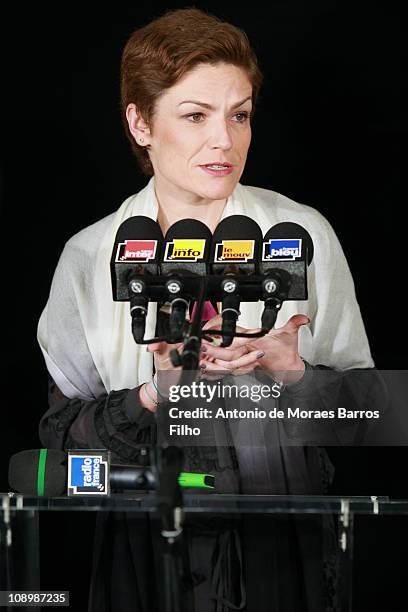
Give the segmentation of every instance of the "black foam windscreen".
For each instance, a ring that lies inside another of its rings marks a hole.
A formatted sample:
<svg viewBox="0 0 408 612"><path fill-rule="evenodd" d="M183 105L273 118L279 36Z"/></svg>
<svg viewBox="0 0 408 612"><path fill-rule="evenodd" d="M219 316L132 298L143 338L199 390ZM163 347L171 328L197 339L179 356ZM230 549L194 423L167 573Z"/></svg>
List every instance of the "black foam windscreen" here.
<svg viewBox="0 0 408 612"><path fill-rule="evenodd" d="M237 265L240 268L250 269L254 270L259 257L263 237L262 232L259 226L254 220L247 216L243 215L232 215L222 220L218 225L214 233L210 260L214 271L218 272L225 266L229 264Z"/></svg>
<svg viewBox="0 0 408 612"><path fill-rule="evenodd" d="M301 255L298 259L304 259L309 267L313 259L314 249L313 241L308 231L299 224L292 222L280 222L269 229L264 238L264 242L272 239L289 240L295 240L300 239L302 243Z"/></svg>
<svg viewBox="0 0 408 612"><path fill-rule="evenodd" d="M182 219L173 224L166 233L165 238L165 246L161 266L162 274L168 274L178 270L183 270L202 275L206 274L210 252L212 239L212 234L209 228L205 224L198 220L192 219Z"/></svg>
<svg viewBox="0 0 408 612"><path fill-rule="evenodd" d="M128 281L133 274L157 274L159 263L161 259L163 246L163 235L159 224L149 217L141 215L131 217L125 220L117 230L110 262L113 300L118 301L124 301L129 300Z"/></svg>
<svg viewBox="0 0 408 612"><path fill-rule="evenodd" d="M159 225L156 221L149 217L142 215L137 215L125 219L119 227L116 234L115 241L115 245L127 239L132 240L154 239L159 241L163 241L163 234Z"/></svg>
<svg viewBox="0 0 408 612"><path fill-rule="evenodd" d="M44 487L44 496L57 496L66 494L67 478L67 454L61 450L53 449L47 449L44 470L44 478L39 477L39 462L40 450L25 450L13 455L10 459L8 476L9 486L14 490L21 494L39 496L39 478L42 480Z"/></svg>
<svg viewBox="0 0 408 612"><path fill-rule="evenodd" d="M174 223L166 232L165 238L166 242L175 238L185 239L204 238L211 244L212 234L207 225L200 221L195 219L188 218L186 219L182 219Z"/></svg>

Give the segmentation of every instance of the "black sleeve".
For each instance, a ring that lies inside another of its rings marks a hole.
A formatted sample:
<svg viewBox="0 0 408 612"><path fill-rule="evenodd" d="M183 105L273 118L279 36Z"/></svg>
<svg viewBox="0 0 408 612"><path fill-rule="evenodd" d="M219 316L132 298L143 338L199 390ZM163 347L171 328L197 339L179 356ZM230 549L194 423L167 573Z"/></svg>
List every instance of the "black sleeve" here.
<svg viewBox="0 0 408 612"><path fill-rule="evenodd" d="M64 450L73 448L110 449L113 463L127 463L146 464L145 449L147 445L154 444L156 433L155 415L139 402L139 387L114 391L103 395L94 400L69 399L63 394L49 375L48 390L48 398L49 408L41 419L39 426L39 436L44 447Z"/></svg>
<svg viewBox="0 0 408 612"><path fill-rule="evenodd" d="M279 403L285 414L284 425L289 438L307 444L336 445L336 446L351 445L356 446L370 444L370 437L374 431L378 436L378 427L384 424L386 416L390 414L389 395L388 389L380 371L374 368L337 371L322 365L312 366L305 361L305 374L301 380L285 388ZM298 409L303 416L292 418L287 418L289 408L293 410Z"/></svg>

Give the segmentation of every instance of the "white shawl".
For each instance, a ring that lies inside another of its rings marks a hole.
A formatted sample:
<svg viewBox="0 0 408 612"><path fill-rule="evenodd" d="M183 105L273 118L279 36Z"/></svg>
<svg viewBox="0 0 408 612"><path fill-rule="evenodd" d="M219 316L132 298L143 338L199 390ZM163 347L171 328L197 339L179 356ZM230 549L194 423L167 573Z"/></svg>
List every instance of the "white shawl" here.
<svg viewBox="0 0 408 612"><path fill-rule="evenodd" d="M38 325L38 339L49 373L65 396L92 399L107 391L134 387L152 377L152 355L146 351L146 346L136 345L131 334L131 322L128 303L113 302L110 273L110 260L116 232L121 223L130 216L143 215L157 219L158 206L152 177L146 186L138 193L127 198L116 212L79 232L66 243L55 272L49 298ZM282 221L296 221L308 230L314 242L315 251L313 263L308 269L309 301L285 302L279 314L276 327L283 325L294 313L305 313L311 318L310 326L301 326L299 340L299 353L312 364L321 363L337 369L344 369L374 366L355 294L353 281L344 255L335 233L326 219L313 208L300 204L270 190L238 184L226 203L222 218L236 214L244 214L256 220L264 233L273 225ZM263 303L242 303L238 323L249 328L259 327ZM154 337L157 307L151 302L146 323L146 337Z"/></svg>

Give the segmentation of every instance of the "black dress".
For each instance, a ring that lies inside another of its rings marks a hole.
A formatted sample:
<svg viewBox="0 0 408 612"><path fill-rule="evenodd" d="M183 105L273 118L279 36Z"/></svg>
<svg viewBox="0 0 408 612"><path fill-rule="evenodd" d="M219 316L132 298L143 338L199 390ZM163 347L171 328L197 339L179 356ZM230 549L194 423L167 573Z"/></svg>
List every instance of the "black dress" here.
<svg viewBox="0 0 408 612"><path fill-rule="evenodd" d="M336 535L333 517L329 515L246 515L230 517L200 515L185 524L183 553L186 572L183 587L183 610L190 612L226 612L230 610L243 610L250 612L327 612L336 609ZM97 518L95 532L92 576L89 595L89 612L165 612L157 588L163 577L161 554L162 544L158 521L150 515L127 512L99 512ZM255 447L242 450L231 429L232 446L210 446L203 449L186 448L183 470L215 474L215 493L303 494L318 495L327 493L333 474L333 467L324 448L317 446L282 446L268 438ZM46 448L110 448L113 462L146 465L145 445L154 444L156 433L155 416L138 402L138 388L113 391L93 401L66 398L50 378L49 393L50 408L40 421L40 439ZM158 327L166 324L165 315L159 314Z"/></svg>

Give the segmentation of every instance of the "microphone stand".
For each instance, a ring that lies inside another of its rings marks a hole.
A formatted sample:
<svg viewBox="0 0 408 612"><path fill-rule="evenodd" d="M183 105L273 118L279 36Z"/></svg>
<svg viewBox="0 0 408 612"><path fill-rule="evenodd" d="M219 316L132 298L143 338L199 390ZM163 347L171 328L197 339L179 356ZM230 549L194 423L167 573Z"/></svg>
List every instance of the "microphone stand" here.
<svg viewBox="0 0 408 612"><path fill-rule="evenodd" d="M157 500L162 529L161 533L166 541L163 554L164 574L165 612L181 612L181 603L180 588L182 569L179 546L182 533L182 495L178 480L182 467L183 452L181 448L173 446L164 446L156 450L156 465L158 486L157 491Z"/></svg>
<svg viewBox="0 0 408 612"><path fill-rule="evenodd" d="M182 375L179 384L189 384L189 379L193 376L195 377L198 367L200 355L201 341L202 336L201 327L202 318L207 291L208 283L208 277L201 278L201 284L200 291L194 316L184 341L184 346L181 355L175 349L171 351L170 355L172 363L175 367L182 365ZM190 375L186 374L190 371Z"/></svg>
<svg viewBox="0 0 408 612"><path fill-rule="evenodd" d="M182 571L180 564L180 553L176 548L182 536L182 495L178 480L179 475L182 469L182 448L173 446L167 446L160 449L157 464L159 485L158 492L158 502L162 523L162 534L167 540L166 550L163 556L164 563L166 607L166 612L181 612L180 585L180 578ZM198 368L201 343L201 324L208 282L208 278L202 278L200 292L195 313L184 341L183 351L181 355L174 349L170 354L171 360L174 366L182 366L182 370L179 385L190 385L196 377Z"/></svg>

